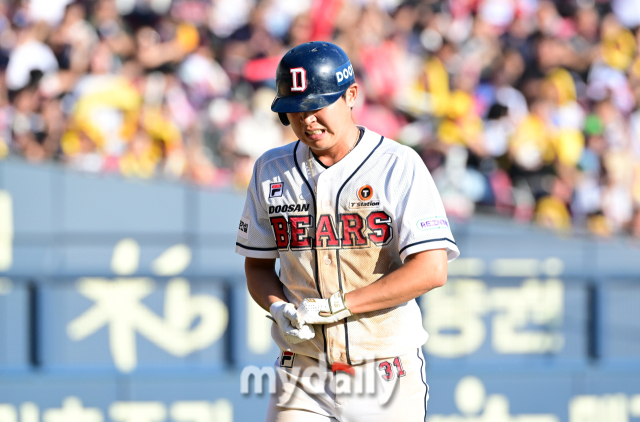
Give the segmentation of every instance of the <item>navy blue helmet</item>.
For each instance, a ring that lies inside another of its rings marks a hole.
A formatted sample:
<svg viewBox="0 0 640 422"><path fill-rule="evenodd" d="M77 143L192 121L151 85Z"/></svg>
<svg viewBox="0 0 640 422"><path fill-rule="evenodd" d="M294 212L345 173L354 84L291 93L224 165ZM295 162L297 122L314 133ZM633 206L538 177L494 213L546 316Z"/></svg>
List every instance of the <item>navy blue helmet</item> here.
<svg viewBox="0 0 640 422"><path fill-rule="evenodd" d="M338 46L329 42L318 41L302 44L288 51L281 60L277 69L276 76L277 94L271 106L271 110L278 113L281 121L285 126L290 124L286 114L287 113L317 110L328 106L338 100L355 80L353 68L349 59L345 52Z"/></svg>

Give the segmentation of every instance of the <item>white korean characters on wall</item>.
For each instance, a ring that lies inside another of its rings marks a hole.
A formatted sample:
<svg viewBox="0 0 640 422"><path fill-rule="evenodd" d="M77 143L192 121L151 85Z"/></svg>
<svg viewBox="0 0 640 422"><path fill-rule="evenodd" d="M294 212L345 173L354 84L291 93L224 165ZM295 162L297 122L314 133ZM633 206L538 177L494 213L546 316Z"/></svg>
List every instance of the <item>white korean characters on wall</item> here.
<svg viewBox="0 0 640 422"><path fill-rule="evenodd" d="M423 323L430 336L424 350L429 354L441 358L458 358L476 353L485 342L489 331L491 335L490 344L495 354L537 354L556 353L562 350L565 344L565 335L562 330L564 319L565 287L563 282L556 277L562 270L562 265L555 258L544 261L532 260L495 260L491 267L493 276L514 278L526 275L521 281L502 286L494 281L490 286L478 277L454 277L450 276L445 286L430 292L422 297ZM458 273L476 274L484 272L484 263L479 260L460 259L457 269ZM531 277L539 272L548 277Z"/></svg>
<svg viewBox="0 0 640 422"><path fill-rule="evenodd" d="M117 244L113 252L112 269L119 277L113 279L101 278L80 278L76 284L78 293L93 301L93 305L69 322L66 328L68 337L73 341L82 342L104 327L108 329L110 350L115 366L119 371L127 373L136 368L138 360L136 335L140 335L172 356L182 357L207 348L220 339L227 327L229 318L227 306L219 297L205 294L191 294L191 283L183 277L171 277L164 288L163 315L158 315L142 301L157 289L155 281L148 277L127 277L137 271L140 251L137 243L132 239L124 239ZM187 246L179 244L168 249L153 262L152 268L154 273L160 276L173 276L181 273L190 264L191 252Z"/></svg>

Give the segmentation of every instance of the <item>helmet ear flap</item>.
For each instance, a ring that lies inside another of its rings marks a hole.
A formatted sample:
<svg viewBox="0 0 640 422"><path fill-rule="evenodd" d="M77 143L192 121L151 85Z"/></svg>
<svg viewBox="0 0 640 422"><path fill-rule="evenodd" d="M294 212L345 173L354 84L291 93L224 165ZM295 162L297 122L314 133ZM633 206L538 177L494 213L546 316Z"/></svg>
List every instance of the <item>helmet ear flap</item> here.
<svg viewBox="0 0 640 422"><path fill-rule="evenodd" d="M281 122L284 126L288 126L290 123L286 114L286 113L279 112L278 115Z"/></svg>

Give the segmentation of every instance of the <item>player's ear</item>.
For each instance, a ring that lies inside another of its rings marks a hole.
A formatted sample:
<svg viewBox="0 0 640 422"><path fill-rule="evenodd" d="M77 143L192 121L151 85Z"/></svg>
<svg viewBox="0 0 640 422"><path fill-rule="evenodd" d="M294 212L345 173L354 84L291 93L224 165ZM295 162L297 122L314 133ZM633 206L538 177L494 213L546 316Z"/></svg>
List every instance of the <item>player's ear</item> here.
<svg viewBox="0 0 640 422"><path fill-rule="evenodd" d="M354 83L346 90L344 95L345 101L348 107L351 108L355 105L357 97L358 91L358 84Z"/></svg>

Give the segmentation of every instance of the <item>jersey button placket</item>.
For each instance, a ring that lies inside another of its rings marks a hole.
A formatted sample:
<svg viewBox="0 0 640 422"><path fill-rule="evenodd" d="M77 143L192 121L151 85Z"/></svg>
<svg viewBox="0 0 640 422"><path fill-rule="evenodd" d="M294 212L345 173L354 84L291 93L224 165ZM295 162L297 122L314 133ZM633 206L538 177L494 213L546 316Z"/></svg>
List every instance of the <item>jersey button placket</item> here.
<svg viewBox="0 0 640 422"><path fill-rule="evenodd" d="M337 349L333 349L331 354L334 362L339 361L340 361L341 356L341 352L336 348Z"/></svg>

